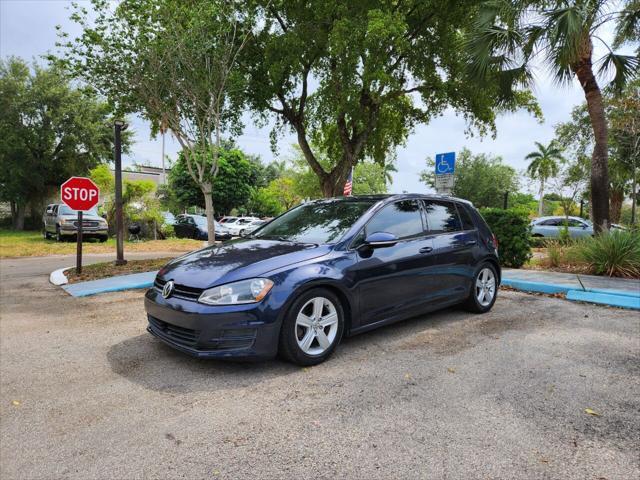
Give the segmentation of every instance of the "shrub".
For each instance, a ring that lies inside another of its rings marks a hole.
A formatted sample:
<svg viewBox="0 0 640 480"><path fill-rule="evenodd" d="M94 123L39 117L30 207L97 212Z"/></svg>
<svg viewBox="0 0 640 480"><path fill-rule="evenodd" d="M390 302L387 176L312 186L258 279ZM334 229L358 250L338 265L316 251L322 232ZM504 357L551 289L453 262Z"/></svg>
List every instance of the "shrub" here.
<svg viewBox="0 0 640 480"><path fill-rule="evenodd" d="M600 275L640 278L640 231L621 231L615 230L608 233L598 235L592 238L585 239L575 245L575 254L580 260L588 264L593 273Z"/></svg>
<svg viewBox="0 0 640 480"><path fill-rule="evenodd" d="M481 213L494 234L497 238L499 243L499 253L500 261L503 266L509 267L518 268L528 261L531 256L531 241L529 220L525 212L521 209L483 209Z"/></svg>
<svg viewBox="0 0 640 480"><path fill-rule="evenodd" d="M547 262L550 267L558 267L562 263L563 259L563 255L562 246L560 242L549 242L547 245Z"/></svg>

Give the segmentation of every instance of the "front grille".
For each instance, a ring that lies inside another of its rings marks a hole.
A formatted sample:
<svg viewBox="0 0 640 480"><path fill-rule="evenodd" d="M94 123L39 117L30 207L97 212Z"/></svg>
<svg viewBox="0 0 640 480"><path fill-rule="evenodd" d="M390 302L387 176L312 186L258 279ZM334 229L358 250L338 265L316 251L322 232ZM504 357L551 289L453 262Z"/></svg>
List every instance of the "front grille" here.
<svg viewBox="0 0 640 480"><path fill-rule="evenodd" d="M163 321L149 315L148 320L150 325L153 330L162 336L166 337L174 342L185 346L194 347L199 339L200 331L177 326Z"/></svg>
<svg viewBox="0 0 640 480"><path fill-rule="evenodd" d="M83 228L86 227L92 228L97 227L99 226L99 222L95 221L84 221L82 222ZM78 222L74 220L73 225L76 227L78 227Z"/></svg>
<svg viewBox="0 0 640 480"><path fill-rule="evenodd" d="M175 283L173 292L171 296L173 297L190 300L197 300L200 296L203 290L202 289L176 284ZM161 292L167 281L160 279L156 277L154 283L154 287Z"/></svg>

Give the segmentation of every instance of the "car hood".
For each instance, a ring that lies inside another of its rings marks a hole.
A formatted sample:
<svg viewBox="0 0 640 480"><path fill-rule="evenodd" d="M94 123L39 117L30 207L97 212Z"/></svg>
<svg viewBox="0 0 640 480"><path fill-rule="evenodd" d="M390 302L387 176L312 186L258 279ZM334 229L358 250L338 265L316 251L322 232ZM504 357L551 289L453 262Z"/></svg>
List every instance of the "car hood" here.
<svg viewBox="0 0 640 480"><path fill-rule="evenodd" d="M165 280L172 280L177 284L197 288L208 288L212 286L238 280L260 276L273 270L329 254L331 247L326 245L302 244L270 240L252 239L241 239L221 245L211 246L185 255L170 262L160 270L158 276Z"/></svg>

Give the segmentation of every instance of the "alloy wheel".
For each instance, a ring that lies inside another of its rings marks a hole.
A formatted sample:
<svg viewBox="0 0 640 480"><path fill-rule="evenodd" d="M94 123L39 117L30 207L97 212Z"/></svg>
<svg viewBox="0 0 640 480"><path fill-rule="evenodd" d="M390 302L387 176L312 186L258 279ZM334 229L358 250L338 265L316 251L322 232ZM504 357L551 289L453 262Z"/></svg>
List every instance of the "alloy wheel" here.
<svg viewBox="0 0 640 480"><path fill-rule="evenodd" d="M494 272L489 268L483 268L478 274L476 282L476 298L481 306L485 307L491 304L495 295L496 287L496 282Z"/></svg>
<svg viewBox="0 0 640 480"><path fill-rule="evenodd" d="M306 354L312 356L320 355L327 351L335 341L338 330L338 315L336 307L330 300L324 297L314 297L307 301L300 310L296 318L295 331L297 343L301 350Z"/></svg>

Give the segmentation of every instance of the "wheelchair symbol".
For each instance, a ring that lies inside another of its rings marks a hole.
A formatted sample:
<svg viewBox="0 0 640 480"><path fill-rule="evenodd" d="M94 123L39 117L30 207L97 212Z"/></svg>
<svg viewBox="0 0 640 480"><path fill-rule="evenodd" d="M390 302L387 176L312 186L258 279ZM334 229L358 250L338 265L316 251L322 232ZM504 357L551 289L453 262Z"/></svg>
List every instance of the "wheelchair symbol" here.
<svg viewBox="0 0 640 480"><path fill-rule="evenodd" d="M448 153L436 154L436 158L435 173L438 175L453 174L455 167L455 152L450 152Z"/></svg>
<svg viewBox="0 0 640 480"><path fill-rule="evenodd" d="M437 173L443 174L448 173L452 170L449 164L443 155L437 165Z"/></svg>

